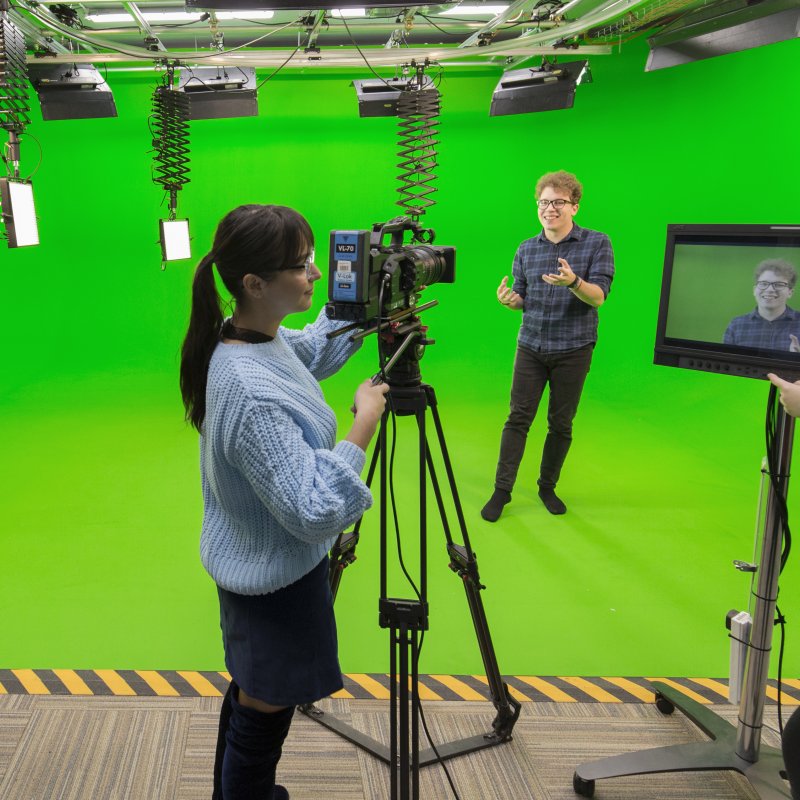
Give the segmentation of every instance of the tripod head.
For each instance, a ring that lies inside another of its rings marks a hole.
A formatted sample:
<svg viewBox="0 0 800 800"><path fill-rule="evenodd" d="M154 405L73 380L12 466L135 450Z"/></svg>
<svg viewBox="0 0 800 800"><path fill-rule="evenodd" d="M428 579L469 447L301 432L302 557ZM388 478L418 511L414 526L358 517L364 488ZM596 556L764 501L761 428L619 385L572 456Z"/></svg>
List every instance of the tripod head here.
<svg viewBox="0 0 800 800"><path fill-rule="evenodd" d="M393 388L398 387L406 388L419 387L421 383L421 373L419 363L424 355L426 346L436 343L427 337L427 326L423 326L418 315L412 314L403 322L390 326L378 333L379 356L381 364L379 376Z"/></svg>

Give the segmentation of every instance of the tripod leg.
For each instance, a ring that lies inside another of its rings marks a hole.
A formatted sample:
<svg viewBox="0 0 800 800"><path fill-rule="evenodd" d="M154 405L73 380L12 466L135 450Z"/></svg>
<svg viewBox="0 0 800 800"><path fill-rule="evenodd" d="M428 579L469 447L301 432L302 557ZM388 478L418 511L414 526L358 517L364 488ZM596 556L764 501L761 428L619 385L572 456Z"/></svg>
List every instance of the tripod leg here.
<svg viewBox="0 0 800 800"><path fill-rule="evenodd" d="M427 451L428 469L446 537L450 566L462 578L472 619L489 685L491 699L498 713L492 726L496 736L502 741L508 741L521 710L521 704L511 696L507 686L502 680L481 598L479 592L485 588L480 581L477 562L470 545L462 508L440 420L432 387L426 386L426 394L436 429L438 441L459 523L464 545L458 545L452 539L442 495L429 447Z"/></svg>
<svg viewBox="0 0 800 800"><path fill-rule="evenodd" d="M512 732L521 711L521 703L511 696L507 684L502 680L483 605L479 592L484 587L480 582L477 562L473 554L465 547L450 542L448 549L451 558L450 567L462 578L489 686L491 698L497 714L492 724L495 735L502 741L510 741Z"/></svg>

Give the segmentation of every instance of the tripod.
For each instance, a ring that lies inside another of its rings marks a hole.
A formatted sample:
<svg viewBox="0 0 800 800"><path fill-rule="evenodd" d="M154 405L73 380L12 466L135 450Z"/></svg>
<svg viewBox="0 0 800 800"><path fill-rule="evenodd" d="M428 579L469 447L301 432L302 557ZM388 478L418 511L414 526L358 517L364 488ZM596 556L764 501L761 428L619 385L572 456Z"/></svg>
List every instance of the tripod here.
<svg viewBox="0 0 800 800"><path fill-rule="evenodd" d="M386 398L398 416L414 416L418 431L419 453L419 595L413 599L389 598L387 591L387 414L382 419L378 439L373 452L366 482L370 487L380 460L380 577L379 624L390 631L390 748L356 730L334 716L313 705L301 707L301 711L389 765L391 769L391 800L419 800L419 767L509 741L521 708L520 703L511 697L506 684L502 681L479 591L485 588L480 582L477 562L471 547L433 388L420 381L417 359L401 357L397 371L386 370L391 388ZM445 537L450 568L462 579L486 674L492 702L497 712L490 732L419 751L418 711L419 707L418 663L421 634L428 629L427 574L427 492L428 478L433 489ZM430 410L463 543L454 542L446 513L442 488L437 477L426 433L426 417ZM361 524L360 519L352 532L341 534L331 552L330 584L335 599L344 569L353 562ZM413 337L406 340L395 356L407 352Z"/></svg>
<svg viewBox="0 0 800 800"><path fill-rule="evenodd" d="M761 732L781 560L783 529L781 507L786 498L795 422L779 405L776 429L777 456L773 465L777 471L780 494L776 493L774 481L770 481L765 514L764 529L751 639L747 652L743 693L736 727L676 690L660 682L652 682L656 692L656 706L663 714L671 714L677 707L713 741L651 749L603 759L578 766L573 781L574 792L584 797L593 797L596 779L649 773L709 770L736 770L747 778L762 800L774 800L791 797L783 773L782 751L769 747L760 748Z"/></svg>

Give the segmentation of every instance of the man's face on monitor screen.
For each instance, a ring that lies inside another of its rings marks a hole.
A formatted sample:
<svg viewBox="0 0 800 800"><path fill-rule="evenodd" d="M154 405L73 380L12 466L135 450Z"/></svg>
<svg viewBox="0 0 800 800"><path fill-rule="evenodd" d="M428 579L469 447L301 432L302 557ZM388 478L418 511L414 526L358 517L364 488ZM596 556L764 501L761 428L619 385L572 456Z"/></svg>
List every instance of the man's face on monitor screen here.
<svg viewBox="0 0 800 800"><path fill-rule="evenodd" d="M754 294L759 311L763 311L772 316L782 313L788 300L792 296L793 292L787 279L771 270L766 270L757 277L754 289Z"/></svg>

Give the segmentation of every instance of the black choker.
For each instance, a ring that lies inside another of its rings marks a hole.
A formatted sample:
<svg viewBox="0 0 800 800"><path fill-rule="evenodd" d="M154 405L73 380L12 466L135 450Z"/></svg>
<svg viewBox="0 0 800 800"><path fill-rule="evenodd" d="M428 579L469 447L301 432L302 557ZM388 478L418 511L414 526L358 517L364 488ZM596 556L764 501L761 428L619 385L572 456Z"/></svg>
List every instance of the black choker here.
<svg viewBox="0 0 800 800"><path fill-rule="evenodd" d="M256 344L270 342L275 338L259 331L236 327L233 323L231 319L226 319L222 325L221 334L222 338L242 341L248 343Z"/></svg>

